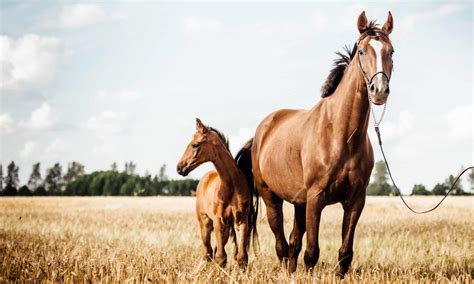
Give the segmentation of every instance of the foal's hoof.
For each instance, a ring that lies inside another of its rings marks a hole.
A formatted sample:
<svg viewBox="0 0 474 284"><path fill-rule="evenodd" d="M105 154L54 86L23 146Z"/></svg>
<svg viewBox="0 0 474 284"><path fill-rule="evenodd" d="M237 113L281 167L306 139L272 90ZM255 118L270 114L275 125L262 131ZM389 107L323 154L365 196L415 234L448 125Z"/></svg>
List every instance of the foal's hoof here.
<svg viewBox="0 0 474 284"><path fill-rule="evenodd" d="M245 270L246 270L247 266L248 266L248 262L247 258L243 258L245 259L241 259L237 260L238 265L240 269Z"/></svg>
<svg viewBox="0 0 474 284"><path fill-rule="evenodd" d="M227 262L227 258L226 257L220 258L216 257L216 259L215 260L220 267L225 267Z"/></svg>

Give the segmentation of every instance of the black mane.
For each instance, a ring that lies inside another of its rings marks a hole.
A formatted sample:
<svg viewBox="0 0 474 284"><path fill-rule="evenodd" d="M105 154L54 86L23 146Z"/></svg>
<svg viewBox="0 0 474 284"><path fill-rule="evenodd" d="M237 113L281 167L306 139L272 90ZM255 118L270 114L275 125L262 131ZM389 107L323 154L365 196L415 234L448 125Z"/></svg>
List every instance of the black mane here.
<svg viewBox="0 0 474 284"><path fill-rule="evenodd" d="M209 126L209 129L213 131L217 134L218 134L219 137L226 147L229 152L230 152L229 142L227 137L221 132L218 130L214 128Z"/></svg>
<svg viewBox="0 0 474 284"><path fill-rule="evenodd" d="M345 71L353 58L356 54L357 50L357 43L354 43L352 50L348 46L344 47L344 52L336 52L338 57L334 61L334 67L330 72L321 89L321 97L324 98L329 96L334 93L334 92L341 81ZM378 36L388 38L387 33L383 30L379 28L375 21L370 21L367 26L367 29L360 36L359 41L363 39L368 36Z"/></svg>
<svg viewBox="0 0 474 284"><path fill-rule="evenodd" d="M346 54L339 52L335 53L339 56L334 61L334 67L330 72L328 76L321 89L321 97L324 98L330 96L336 89L342 78L347 67L350 63L354 56L357 50L357 44L354 44L352 50L347 46L344 47L344 51Z"/></svg>

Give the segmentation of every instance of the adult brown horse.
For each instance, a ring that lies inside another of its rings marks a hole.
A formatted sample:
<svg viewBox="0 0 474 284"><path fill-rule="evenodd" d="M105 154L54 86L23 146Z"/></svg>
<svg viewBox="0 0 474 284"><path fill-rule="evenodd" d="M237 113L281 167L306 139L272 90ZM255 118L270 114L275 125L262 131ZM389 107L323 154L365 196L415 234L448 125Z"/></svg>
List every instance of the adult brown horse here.
<svg viewBox="0 0 474 284"><path fill-rule="evenodd" d="M361 12L357 24L360 35L358 40L348 57L341 54L322 89L322 98L311 110L299 110L283 109L270 114L258 126L253 140L244 150L251 152L251 163L247 163L246 172L252 169L256 186L266 205L268 222L276 238L276 251L281 262L289 257L289 272L295 272L297 265L297 259L301 248L303 235L307 230L307 245L304 257L305 265L309 270L317 263L319 256L318 234L321 214L324 206L340 202L344 210L342 226L342 245L339 251L340 276L344 275L348 270L353 256L353 244L355 228L365 203L366 190L374 163L373 151L367 132L369 122L370 106L369 100L378 105L385 103L389 94L389 80L392 70L392 57L393 49L389 36L393 28L393 20L390 11L386 22L381 29L373 22L368 23L365 12ZM283 200L294 204L295 214L294 227L291 233L289 248L284 234L282 208Z"/></svg>
<svg viewBox="0 0 474 284"><path fill-rule="evenodd" d="M222 133L215 129L204 125L200 120L196 118L196 131L177 165L177 172L184 177L201 164L207 162L212 162L216 169L206 173L199 182L196 194L196 214L200 226L205 258L210 261L213 257L213 250L211 244L211 232L215 231L217 247L216 248L215 259L219 265L225 266L227 259L225 247L230 235L233 239L235 248L235 257L240 267L246 267L248 260L248 250L251 234L255 242L257 237L256 224L256 215L258 208L254 208L253 199L253 181L252 176L246 176L240 169L238 164L244 151L239 152L234 160L230 151L228 141ZM234 228L235 223L239 231L239 237L236 243L236 234Z"/></svg>

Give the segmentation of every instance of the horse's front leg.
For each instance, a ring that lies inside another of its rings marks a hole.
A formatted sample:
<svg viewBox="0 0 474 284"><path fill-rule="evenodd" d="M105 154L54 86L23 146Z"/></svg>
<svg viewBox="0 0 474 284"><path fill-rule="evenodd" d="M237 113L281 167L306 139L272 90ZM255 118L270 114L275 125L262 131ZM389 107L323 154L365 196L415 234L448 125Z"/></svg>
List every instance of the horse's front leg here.
<svg viewBox="0 0 474 284"><path fill-rule="evenodd" d="M241 222L240 224L237 224L238 230L238 248L237 261L240 268L244 268L247 266L248 262L248 253L247 251L249 239L248 230L249 229L248 222L248 218L246 215L245 217Z"/></svg>
<svg viewBox="0 0 474 284"><path fill-rule="evenodd" d="M343 277L348 270L352 261L353 255L353 245L355 230L360 216L365 204L365 194L359 198L351 205L344 206L344 212L342 228L342 245L339 251L339 261L340 269L339 276Z"/></svg>
<svg viewBox="0 0 474 284"><path fill-rule="evenodd" d="M319 229L321 213L323 209L326 205L326 200L324 196L321 191L316 188L313 188L308 191L307 195L306 218L307 240L307 245L304 257L305 264L307 269L312 269L316 264L319 258Z"/></svg>
<svg viewBox="0 0 474 284"><path fill-rule="evenodd" d="M305 218L306 214L306 210L305 206L298 206L294 205L295 212L293 229L290 235L289 252L289 272L292 273L296 271L297 266L297 262L299 254L302 248L302 239L304 234L306 230L306 222Z"/></svg>

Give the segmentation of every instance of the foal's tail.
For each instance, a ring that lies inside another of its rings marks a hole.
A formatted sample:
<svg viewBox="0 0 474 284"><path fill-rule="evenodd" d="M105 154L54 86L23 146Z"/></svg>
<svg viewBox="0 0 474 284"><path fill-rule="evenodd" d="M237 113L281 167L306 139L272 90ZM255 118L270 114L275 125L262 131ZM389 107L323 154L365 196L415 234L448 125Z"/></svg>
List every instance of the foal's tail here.
<svg viewBox="0 0 474 284"><path fill-rule="evenodd" d="M248 187L250 191L250 208L248 216L248 223L249 225L247 237L247 249L250 243L250 238L252 241L253 247L255 254L259 249L259 245L257 227L257 218L259 206L258 192L255 187L252 170L251 147L252 149L253 138L246 142L245 144L236 155L235 160L238 166L244 174L247 181Z"/></svg>

